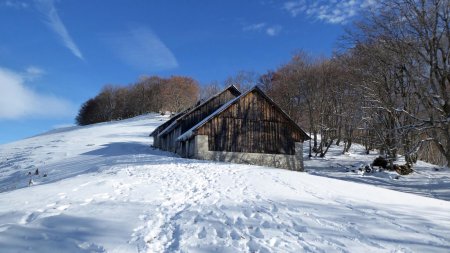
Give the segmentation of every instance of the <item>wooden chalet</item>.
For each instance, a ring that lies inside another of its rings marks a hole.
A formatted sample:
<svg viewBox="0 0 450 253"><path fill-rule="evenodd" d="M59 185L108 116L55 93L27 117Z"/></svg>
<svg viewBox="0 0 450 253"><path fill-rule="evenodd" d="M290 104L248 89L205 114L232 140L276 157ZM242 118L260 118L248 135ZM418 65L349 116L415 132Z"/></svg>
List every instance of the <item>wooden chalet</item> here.
<svg viewBox="0 0 450 253"><path fill-rule="evenodd" d="M194 108L189 110L170 123L152 133L156 147L178 153L181 157L210 160L226 161L240 163L254 164L298 170L303 170L303 154L302 150L303 142L309 139L308 135L272 100L260 89L256 86L250 90L242 94L232 85L220 93Z"/></svg>
<svg viewBox="0 0 450 253"><path fill-rule="evenodd" d="M222 91L197 105L181 113L176 115L167 122L156 129L150 134L154 139L154 146L161 149L173 152L179 153L181 148L180 143L177 142L177 138L223 105L241 94L239 90L235 86L231 85Z"/></svg>

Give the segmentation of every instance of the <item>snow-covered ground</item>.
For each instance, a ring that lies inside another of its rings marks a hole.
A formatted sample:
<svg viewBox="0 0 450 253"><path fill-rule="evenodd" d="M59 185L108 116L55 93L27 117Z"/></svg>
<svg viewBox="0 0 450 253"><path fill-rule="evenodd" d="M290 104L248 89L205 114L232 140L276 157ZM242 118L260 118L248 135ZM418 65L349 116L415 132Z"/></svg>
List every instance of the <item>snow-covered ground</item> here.
<svg viewBox="0 0 450 253"><path fill-rule="evenodd" d="M0 252L448 252L450 248L450 206L448 188L448 171L432 174L430 166L423 165L417 174L396 179L385 173L366 175L354 172L345 172L345 168L371 159L359 155L357 145L351 154L340 155L338 149L331 150L329 158L306 160L309 172L320 176L272 168L183 159L166 152L151 149L148 134L167 118L150 115L123 121L56 130L39 136L0 146L0 248ZM373 186L379 184L384 187L415 193L411 194ZM33 175L37 168L40 175ZM28 187L31 176L33 184Z"/></svg>
<svg viewBox="0 0 450 253"><path fill-rule="evenodd" d="M308 143L305 143L304 152L305 150L305 160L306 172L312 174L349 181L374 185L381 187L420 195L450 201L450 172L449 168L444 168L421 161L413 166L414 172L409 175L401 176L395 172L383 171L378 171L367 173L358 169L372 163L375 158L380 155L372 150L370 155L366 155L363 147L358 144L353 144L349 153L342 154L343 146L338 146L332 145L325 158L307 158L307 153L309 149ZM401 164L405 163L401 156L396 163Z"/></svg>

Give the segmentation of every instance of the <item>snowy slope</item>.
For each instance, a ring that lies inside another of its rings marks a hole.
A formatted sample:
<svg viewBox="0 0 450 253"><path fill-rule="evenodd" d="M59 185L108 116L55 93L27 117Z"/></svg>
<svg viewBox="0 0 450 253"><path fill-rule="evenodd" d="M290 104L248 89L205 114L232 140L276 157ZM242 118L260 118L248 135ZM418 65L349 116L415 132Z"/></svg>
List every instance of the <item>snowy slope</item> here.
<svg viewBox="0 0 450 253"><path fill-rule="evenodd" d="M10 144L0 146L0 236L0 252L259 252L447 252L450 248L450 202L368 185L284 170L252 166L182 159L165 152L151 149L148 134L166 119L159 116L151 115L128 120L59 130ZM40 173L32 176L34 184L28 188L29 172L34 172L37 167ZM319 165L314 171L320 171Z"/></svg>

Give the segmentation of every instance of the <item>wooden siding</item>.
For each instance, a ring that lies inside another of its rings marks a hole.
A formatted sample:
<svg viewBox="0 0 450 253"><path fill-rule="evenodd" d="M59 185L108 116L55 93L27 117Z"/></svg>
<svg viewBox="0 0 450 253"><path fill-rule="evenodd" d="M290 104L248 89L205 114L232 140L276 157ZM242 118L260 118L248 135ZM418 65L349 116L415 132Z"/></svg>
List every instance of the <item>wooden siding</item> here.
<svg viewBox="0 0 450 253"><path fill-rule="evenodd" d="M208 102L203 105L198 107L194 110L184 116L180 125L183 133L188 130L201 121L220 107L229 101L237 97L239 94L229 91L231 90L227 90Z"/></svg>
<svg viewBox="0 0 450 253"><path fill-rule="evenodd" d="M295 142L299 142L303 141L303 133L285 116L277 106L270 102L257 91L252 91L240 99L224 111L212 119L197 130L197 134L209 136L209 151L223 151L257 153L287 154L291 155L295 154Z"/></svg>
<svg viewBox="0 0 450 253"><path fill-rule="evenodd" d="M194 126L227 102L237 97L241 93L233 88L228 88L218 95L212 98L208 101L196 107L179 118L175 126L164 134L163 138L165 143L162 149L174 152L175 151L182 149L182 144L178 143L177 139L180 135Z"/></svg>

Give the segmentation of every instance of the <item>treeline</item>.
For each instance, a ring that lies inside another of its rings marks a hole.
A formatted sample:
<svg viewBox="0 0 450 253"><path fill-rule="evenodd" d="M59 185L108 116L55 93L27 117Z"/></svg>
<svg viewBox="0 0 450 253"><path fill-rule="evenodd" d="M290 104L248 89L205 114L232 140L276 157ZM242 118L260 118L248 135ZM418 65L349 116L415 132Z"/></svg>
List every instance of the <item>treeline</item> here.
<svg viewBox="0 0 450 253"><path fill-rule="evenodd" d="M379 2L365 14L363 20L355 23L342 40L343 47L331 57L313 57L304 52L296 53L291 60L279 68L258 76L251 72L242 71L226 80L226 84L240 84L243 90L253 85L260 85L293 119L310 132L312 139L310 145L310 156L325 156L331 144L342 145L342 151L347 152L354 141L363 144L367 153L375 149L380 150L381 154L395 160L399 155L403 155L408 163L415 163L419 158L435 164L448 165L450 158L450 0L385 0ZM210 89L214 90L216 84L212 84Z"/></svg>
<svg viewBox="0 0 450 253"><path fill-rule="evenodd" d="M367 152L376 148L389 157L396 159L399 154L404 155L407 162L414 163L418 157L436 164L448 164L450 160L450 32L449 24L450 16L450 4L448 0L425 0L421 1L401 0L380 1L366 16L364 20L355 24L354 29L347 34L345 41L349 47L329 59L313 58L304 53L297 53L290 62L274 71L270 71L261 77L258 81L274 99L298 122L309 130L313 138L311 145L310 154L324 156L331 144L343 144L343 152L347 152L353 140L365 145Z"/></svg>
<svg viewBox="0 0 450 253"><path fill-rule="evenodd" d="M127 86L120 86L106 85L97 96L87 101L82 105L76 118L77 125L86 125L96 123L129 118L151 112L178 112L193 105L199 98L199 83L190 77L177 76L173 76L169 78L163 78L155 76L142 78L134 84Z"/></svg>
<svg viewBox="0 0 450 253"><path fill-rule="evenodd" d="M313 57L304 52L299 52L287 63L262 75L243 70L221 83L216 82L200 87L192 78L176 77L165 79L154 77L146 78L127 88L107 87L95 98L88 101L84 104L77 119L78 123L85 124L130 117L144 113L166 111L177 112L194 104L198 97L205 98L220 91L226 85L234 84L244 91L254 85L259 85L297 122L311 133L310 156L325 156L331 144L342 145L342 151L346 153L354 142L364 144L367 153L376 148L391 159L403 154L408 162L413 163L419 158L436 164L449 165L450 158L450 0L382 0L366 13L363 20L355 23L342 41L343 47L331 57ZM86 118L92 111L97 112Z"/></svg>

